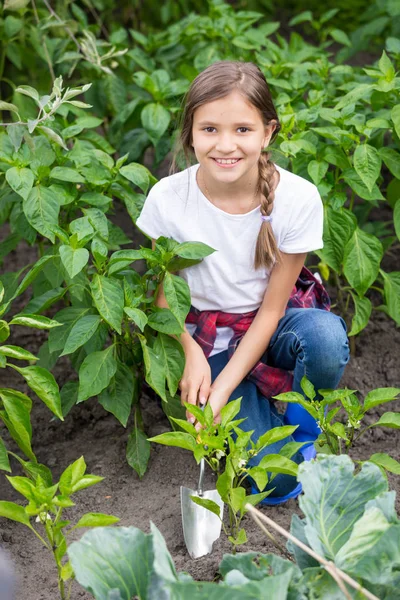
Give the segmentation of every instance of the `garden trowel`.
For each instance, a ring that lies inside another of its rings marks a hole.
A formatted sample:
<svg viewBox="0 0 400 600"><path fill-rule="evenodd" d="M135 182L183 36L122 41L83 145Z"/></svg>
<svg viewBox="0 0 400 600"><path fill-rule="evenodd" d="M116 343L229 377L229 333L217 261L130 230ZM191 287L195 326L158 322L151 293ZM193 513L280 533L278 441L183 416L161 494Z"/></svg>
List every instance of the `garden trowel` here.
<svg viewBox="0 0 400 600"><path fill-rule="evenodd" d="M224 504L217 490L213 490L203 491L203 484L205 465L204 457L200 463L200 475L197 490L193 490L186 487L181 486L181 500L182 520L184 537L187 549L192 558L198 558L207 554L211 553L213 544L219 537L221 532L221 520L223 517L223 512ZM192 501L191 496L215 502L220 508L220 519L216 514Z"/></svg>

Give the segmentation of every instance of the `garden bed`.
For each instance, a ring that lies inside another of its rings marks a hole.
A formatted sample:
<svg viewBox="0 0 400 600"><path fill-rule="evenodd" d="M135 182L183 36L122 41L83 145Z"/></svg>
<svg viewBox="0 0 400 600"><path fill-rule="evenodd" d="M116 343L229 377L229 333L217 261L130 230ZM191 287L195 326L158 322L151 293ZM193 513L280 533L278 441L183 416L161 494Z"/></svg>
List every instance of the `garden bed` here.
<svg viewBox="0 0 400 600"><path fill-rule="evenodd" d="M36 397L32 413L33 443L38 460L50 467L56 479L68 464L83 455L88 466L88 472L103 476L104 482L76 495L76 507L68 511L72 520L87 511L109 513L121 518L120 524L125 526L134 525L148 532L150 520L154 522L164 536L178 571L187 571L196 579L211 580L215 577L222 555L231 551L229 543L223 537L215 544L213 555L192 561L186 551L182 534L179 491L180 485L195 486L199 470L192 457L183 450L153 444L149 468L142 481L126 463L125 452L128 432L93 399L74 407L63 424L55 419L47 408ZM399 385L400 331L384 313L374 312L370 324L357 338L356 356L351 357L340 386L359 390L363 395L373 388ZM18 582L17 600L54 600L57 596L56 574L53 559L26 527L20 524L2 519L0 525L0 541L14 561ZM365 458L376 452L387 452L400 461L400 447L394 441L399 437L393 430L375 429L369 431L353 453L354 458ZM153 436L169 429L169 424L153 392L146 387L141 402L147 434ZM23 346L35 354L46 337L46 332L15 327L11 343ZM247 516L245 521L249 542L240 547L240 551L253 550L264 552L275 551L273 546ZM297 501L291 500L282 506L265 509L270 517L283 526L289 529L291 515L299 510ZM7 271L12 271L34 259L31 249L22 245L8 260ZM18 374L7 370L7 380L0 378L0 385L31 393ZM57 364L54 373L60 386L70 378L71 372L67 358ZM1 474L1 500L19 501L19 497ZM92 598L75 583L71 598ZM384 268L396 269L396 257L386 257ZM389 475L391 488L400 490L399 478ZM209 471L206 478L206 486L214 488L213 476ZM390 404L390 410L400 410L400 402ZM78 530L73 539L79 538L83 532ZM389 407L380 407L379 412L385 412ZM17 474L17 465L13 464L13 472Z"/></svg>

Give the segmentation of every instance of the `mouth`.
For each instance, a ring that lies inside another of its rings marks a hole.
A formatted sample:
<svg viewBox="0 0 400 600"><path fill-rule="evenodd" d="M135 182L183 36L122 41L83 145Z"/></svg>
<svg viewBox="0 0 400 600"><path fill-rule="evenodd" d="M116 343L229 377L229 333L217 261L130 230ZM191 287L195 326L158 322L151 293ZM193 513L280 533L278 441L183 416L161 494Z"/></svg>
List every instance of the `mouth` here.
<svg viewBox="0 0 400 600"><path fill-rule="evenodd" d="M236 166L242 159L240 158L224 159L220 158L215 158L211 157L214 162L220 167L225 168L232 168Z"/></svg>

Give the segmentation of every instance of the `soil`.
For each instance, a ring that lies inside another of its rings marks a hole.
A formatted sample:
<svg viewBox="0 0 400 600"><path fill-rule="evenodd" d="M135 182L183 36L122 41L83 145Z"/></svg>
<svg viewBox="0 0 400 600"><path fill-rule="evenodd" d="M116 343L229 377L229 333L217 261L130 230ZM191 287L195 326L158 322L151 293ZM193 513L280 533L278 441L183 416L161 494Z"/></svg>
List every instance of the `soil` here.
<svg viewBox="0 0 400 600"><path fill-rule="evenodd" d="M74 522L84 513L92 511L112 514L120 517L122 526L136 526L147 532L151 521L159 528L165 539L178 571L187 571L197 580L211 580L215 577L222 555L230 552L230 544L223 537L215 543L212 555L192 561L185 548L181 523L179 491L180 485L195 486L198 475L198 468L193 458L184 450L153 445L148 471L141 480L125 461L125 452L129 429L125 429L93 399L74 407L63 423L53 419L48 409L35 396L32 414L33 436L33 447L39 461L51 467L55 481L67 465L83 455L89 472L105 477L102 483L77 494L75 498L76 506L65 513ZM358 390L363 395L377 387L399 386L400 330L384 313L374 311L370 324L357 338L356 352L348 364L340 386ZM54 600L58 598L55 567L52 558L30 531L21 524L0 519L0 544L13 559L18 585L17 600ZM372 429L361 439L352 457L366 459L374 452L387 452L400 461L399 437L394 430ZM150 436L169 430L169 424L154 393L145 386L141 400L146 431ZM44 332L15 326L8 343L23 346L35 354L47 336ZM274 551L274 547L249 517L245 522L249 540L239 551ZM301 514L296 500L291 500L282 506L263 508L271 518L285 528L290 528L291 515L295 512ZM23 243L8 257L6 271L13 271L36 260L33 249ZM17 373L9 369L0 372L0 386L15 388L27 393L28 389ZM4 476L0 475L0 500L19 502L19 497ZM135 244L144 242L127 222L124 210L118 208L114 220L135 240ZM66 359L56 365L54 372L60 387L69 379L72 372ZM399 254L384 257L383 270L394 271L399 263ZM88 599L92 597L74 583L71 599ZM375 410L379 415L387 410L400 411L400 400ZM215 480L209 471L206 476L206 489L215 487ZM390 487L399 490L399 478L389 475ZM370 218L385 218L385 208L374 211ZM26 302L26 297L18 300L20 305L13 308L16 313ZM76 531L70 539L78 539L84 531ZM17 463L12 463L13 474L19 474ZM6 232L5 227L0 232L0 239L4 239ZM334 289L329 289L331 296L334 301Z"/></svg>

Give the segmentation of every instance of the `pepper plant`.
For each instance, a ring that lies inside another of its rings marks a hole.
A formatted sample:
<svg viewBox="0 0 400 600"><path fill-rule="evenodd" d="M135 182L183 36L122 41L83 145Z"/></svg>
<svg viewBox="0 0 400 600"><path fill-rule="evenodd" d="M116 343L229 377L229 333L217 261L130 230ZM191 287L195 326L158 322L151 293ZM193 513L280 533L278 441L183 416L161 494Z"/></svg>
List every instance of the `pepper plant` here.
<svg viewBox="0 0 400 600"><path fill-rule="evenodd" d="M303 444L294 442L287 443L279 453L266 454L256 466L252 466L248 463L267 447L288 437L296 430L297 426L283 426L271 429L261 436L255 443L252 439L253 431L245 431L239 427L245 419L234 419L239 414L242 397L228 403L221 411L221 424L215 424L211 406L207 403L203 411L200 407L185 403L186 410L194 416L201 427L200 429L185 420L172 417L172 421L183 431L168 432L148 439L149 441L182 448L191 451L198 465L202 458L218 476L216 486L222 500L228 507L229 522L226 526L221 518L219 505L213 501L193 496L192 501L217 515L221 520L224 531L232 545L234 553L237 546L247 541L246 531L242 526L242 520L246 512L245 505L249 503L254 506L270 494L274 487L256 494L246 494L245 481L251 478L260 490L264 490L268 483L272 482L277 473L283 473L296 477L298 465L290 459Z"/></svg>
<svg viewBox="0 0 400 600"><path fill-rule="evenodd" d="M53 484L51 471L43 465L31 462L20 461L29 477L15 476L6 476L12 486L24 499L28 500L28 504L24 506L9 501L0 501L0 516L20 523L29 528L32 532L53 555L57 570L58 586L61 600L69 600L71 592L71 585L74 575L70 562L64 560L68 546L68 534L79 528L105 526L119 522L119 518L106 514L90 512L82 515L74 525L64 518L64 510L76 506L71 497L77 492L101 482L104 478L86 473L86 466L83 456L65 469L57 483Z"/></svg>
<svg viewBox="0 0 400 600"><path fill-rule="evenodd" d="M322 432L314 444L318 452L338 455L347 454L351 451L358 440L370 429L376 427L385 427L393 429L400 429L400 413L394 412L385 412L373 423L367 425L365 417L370 417L369 412L376 407L395 400L400 395L400 388L378 388L370 391L361 402L357 396L357 390L351 390L347 388L334 390L318 390L319 399L312 383L304 376L301 381L301 386L305 396L297 392L290 392L279 394L273 398L283 402L299 404L316 420ZM400 463L385 453L375 453L368 460L393 473L400 474Z"/></svg>
<svg viewBox="0 0 400 600"><path fill-rule="evenodd" d="M156 391L169 411L173 410L178 384L184 369L184 354L180 342L170 336L184 332L184 321L190 307L190 294L186 282L172 273L178 269L193 265L214 250L204 244L187 242L183 244L161 237L154 252L146 248L122 250L121 245L131 244L131 240L109 218L114 196L122 201L132 218L136 218L143 204L144 194L155 179L144 166L136 163L125 164L127 156L114 161L107 150L79 137L85 127L99 126L99 120L81 116L71 122L67 120L69 110L80 111L87 105L72 99L84 89L63 90L61 78L55 81L51 95L41 97L33 87L22 86L19 92L32 98L39 106L36 119L10 123L0 137L3 149L0 164L5 173L3 218L10 218L11 233L2 247L9 250L23 238L32 244L37 240L38 260L20 282L21 272L5 274L1 279L5 292L0 304L0 316L4 317L18 297L32 284L33 294L18 320L31 327L41 323L57 327L57 334L52 330L39 352L39 367L28 367L30 374L36 369L52 369L59 357L68 355L80 381L68 381L61 391L62 412L59 403L54 411L59 418L65 417L73 405L97 395L100 403L126 427L133 408L134 426L128 442L127 459L141 477L145 471L149 456L149 445L142 429L139 399L143 378ZM163 280L170 309L162 309L154 305L155 291ZM39 314L57 303L60 308L51 321ZM147 262L147 271L142 275L130 266L137 261ZM17 105L8 105L7 109L17 114ZM22 375L29 372L17 367Z"/></svg>

